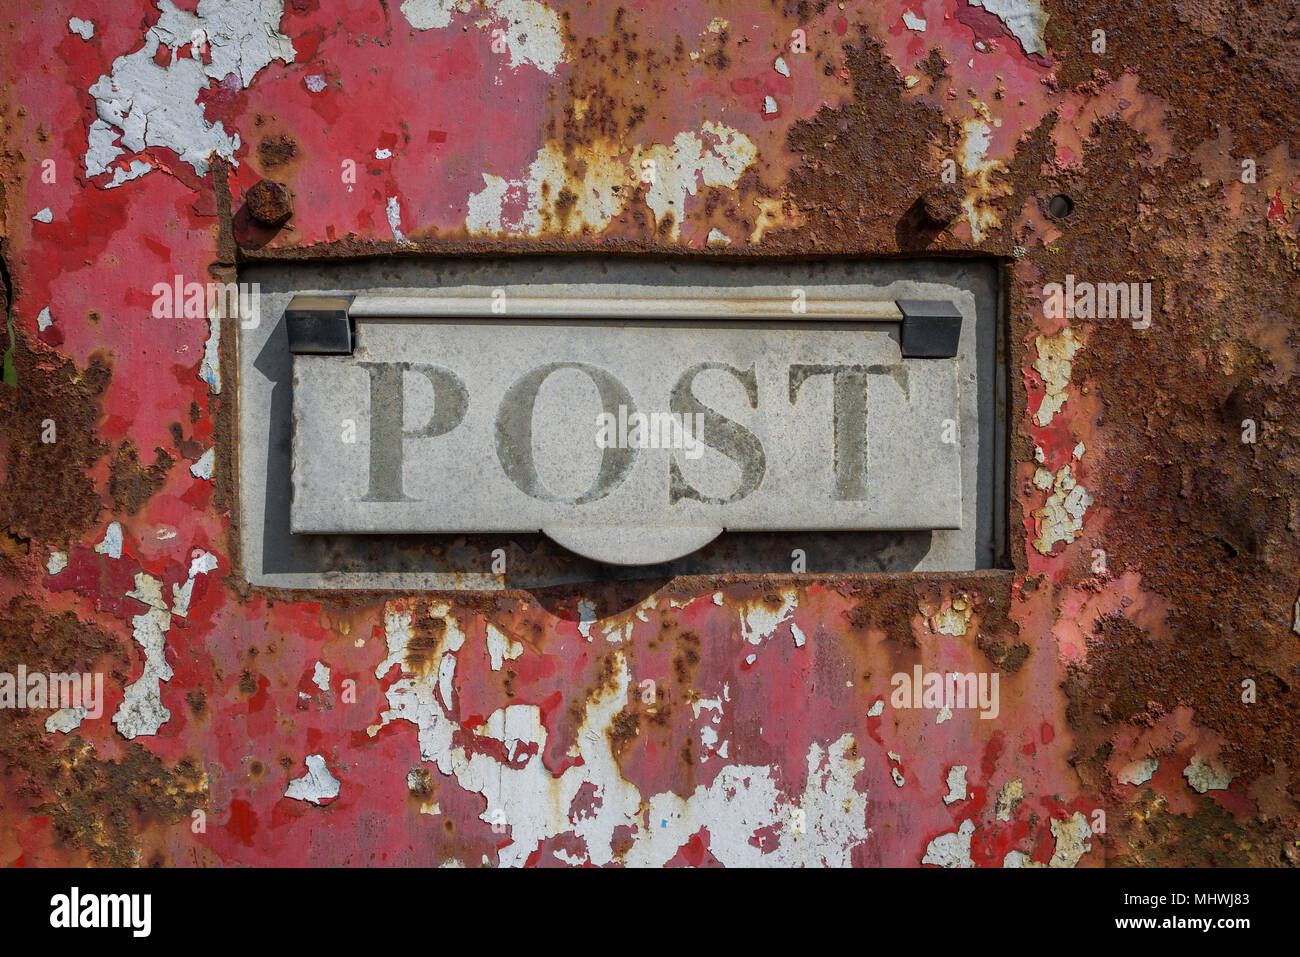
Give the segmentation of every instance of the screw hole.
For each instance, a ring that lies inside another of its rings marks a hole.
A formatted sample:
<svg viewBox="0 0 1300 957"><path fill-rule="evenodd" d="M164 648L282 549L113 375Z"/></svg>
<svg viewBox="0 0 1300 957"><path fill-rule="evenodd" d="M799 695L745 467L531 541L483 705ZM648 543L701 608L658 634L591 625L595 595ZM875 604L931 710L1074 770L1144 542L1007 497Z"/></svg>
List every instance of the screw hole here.
<svg viewBox="0 0 1300 957"><path fill-rule="evenodd" d="M1055 219L1064 219L1069 217L1073 213L1075 206L1074 202L1069 197L1064 194L1055 194L1048 200L1048 211L1050 216Z"/></svg>

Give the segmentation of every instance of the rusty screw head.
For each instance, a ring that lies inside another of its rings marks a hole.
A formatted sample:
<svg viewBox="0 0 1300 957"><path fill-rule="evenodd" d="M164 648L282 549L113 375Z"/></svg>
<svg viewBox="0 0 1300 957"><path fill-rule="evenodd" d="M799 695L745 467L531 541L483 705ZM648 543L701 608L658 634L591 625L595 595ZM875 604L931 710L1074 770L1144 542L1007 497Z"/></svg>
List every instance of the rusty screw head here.
<svg viewBox="0 0 1300 957"><path fill-rule="evenodd" d="M268 180L261 180L245 193L245 202L251 217L261 225L269 227L277 227L282 225L293 215L293 202L292 193L287 186Z"/></svg>
<svg viewBox="0 0 1300 957"><path fill-rule="evenodd" d="M960 213L960 196L955 184L945 184L927 191L921 198L917 208L923 225L935 229L946 227Z"/></svg>

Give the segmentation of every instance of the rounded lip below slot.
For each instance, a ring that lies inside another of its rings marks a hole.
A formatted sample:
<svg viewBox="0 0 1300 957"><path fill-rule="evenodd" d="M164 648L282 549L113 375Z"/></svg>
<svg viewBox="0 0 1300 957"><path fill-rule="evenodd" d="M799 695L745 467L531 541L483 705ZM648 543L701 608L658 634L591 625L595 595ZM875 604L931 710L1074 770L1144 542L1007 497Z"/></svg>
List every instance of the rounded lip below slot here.
<svg viewBox="0 0 1300 957"><path fill-rule="evenodd" d="M647 566L672 561L686 556L711 542L725 530L721 525L705 526L646 526L600 527L550 526L540 529L551 540L581 557L608 564L624 566Z"/></svg>

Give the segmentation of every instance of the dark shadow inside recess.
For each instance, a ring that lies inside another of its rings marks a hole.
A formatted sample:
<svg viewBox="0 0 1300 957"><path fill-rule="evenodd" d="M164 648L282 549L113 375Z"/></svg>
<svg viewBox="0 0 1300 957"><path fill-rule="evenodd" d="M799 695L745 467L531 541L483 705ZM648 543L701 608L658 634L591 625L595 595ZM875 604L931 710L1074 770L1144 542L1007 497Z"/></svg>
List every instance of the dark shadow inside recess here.
<svg viewBox="0 0 1300 957"><path fill-rule="evenodd" d="M281 304L265 312L251 366L269 385L269 404L262 422L247 423L265 442L265 466L260 475L260 496L240 486L241 509L256 503L256 513L243 515L243 566L255 584L286 587L384 588L382 576L424 574L448 577L445 587L533 589L581 582L660 581L683 575L757 575L791 573L793 548L803 551L805 573L819 575L908 572L915 570L931 549L932 531L727 532L694 553L664 564L637 566L609 565L579 557L539 534L291 535L292 361L284 326L283 305L292 294L438 288L438 261L379 259L333 264L252 265L240 270L240 282L258 283L265 301ZM852 260L886 278L941 280L974 293L981 327L976 357L980 424L976 524L977 557L970 568L941 569L954 572L1007 567L1005 419L1007 406L1004 321L1000 263L991 259ZM725 287L772 283L772 268L796 269L805 282L816 282L829 263L842 270L845 259L798 262L660 262L636 259L519 257L493 260L456 260L446 264L460 284L502 285L521 281L586 283L643 281L649 269L656 284ZM495 584L484 586L478 576L489 576L495 550L505 550L506 572ZM249 535L251 521L261 526ZM405 590L395 582L387 590Z"/></svg>

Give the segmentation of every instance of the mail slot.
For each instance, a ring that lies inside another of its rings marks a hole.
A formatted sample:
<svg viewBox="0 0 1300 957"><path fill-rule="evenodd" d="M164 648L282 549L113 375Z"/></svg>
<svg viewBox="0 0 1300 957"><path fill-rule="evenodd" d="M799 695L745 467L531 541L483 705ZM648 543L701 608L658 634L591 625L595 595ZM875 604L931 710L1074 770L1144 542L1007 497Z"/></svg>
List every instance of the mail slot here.
<svg viewBox="0 0 1300 957"><path fill-rule="evenodd" d="M515 570L535 581L653 569L735 571L800 553L836 571L979 568L998 561L1002 429L997 421L999 369L997 267L971 262L662 263L536 259L256 269L266 320L239 333L242 498L263 521L244 524L263 579L293 585L500 586L511 577L493 572L489 556L515 553Z"/></svg>

